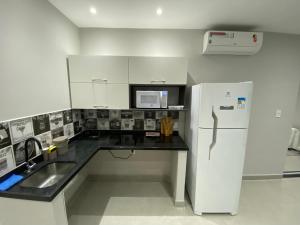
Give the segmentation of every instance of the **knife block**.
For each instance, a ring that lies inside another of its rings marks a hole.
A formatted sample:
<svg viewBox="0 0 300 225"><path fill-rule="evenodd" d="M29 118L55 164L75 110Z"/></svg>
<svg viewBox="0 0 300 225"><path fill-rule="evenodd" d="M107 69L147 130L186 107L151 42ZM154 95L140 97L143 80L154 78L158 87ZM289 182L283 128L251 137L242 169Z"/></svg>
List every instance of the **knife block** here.
<svg viewBox="0 0 300 225"><path fill-rule="evenodd" d="M173 126L174 122L172 118L173 117L166 117L161 119L161 135L166 136L171 136L173 133Z"/></svg>

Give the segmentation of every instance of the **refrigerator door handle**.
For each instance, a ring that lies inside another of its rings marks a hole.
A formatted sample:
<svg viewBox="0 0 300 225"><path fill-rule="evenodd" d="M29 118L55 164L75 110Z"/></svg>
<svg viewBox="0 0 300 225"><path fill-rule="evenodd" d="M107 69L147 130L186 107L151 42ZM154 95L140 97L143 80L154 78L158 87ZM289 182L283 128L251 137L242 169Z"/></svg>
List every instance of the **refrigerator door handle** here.
<svg viewBox="0 0 300 225"><path fill-rule="evenodd" d="M218 118L214 111L214 107L212 107L212 116L214 121L213 126L213 131L212 142L209 147L209 161L211 158L211 153L216 143L217 137L217 132L218 122Z"/></svg>

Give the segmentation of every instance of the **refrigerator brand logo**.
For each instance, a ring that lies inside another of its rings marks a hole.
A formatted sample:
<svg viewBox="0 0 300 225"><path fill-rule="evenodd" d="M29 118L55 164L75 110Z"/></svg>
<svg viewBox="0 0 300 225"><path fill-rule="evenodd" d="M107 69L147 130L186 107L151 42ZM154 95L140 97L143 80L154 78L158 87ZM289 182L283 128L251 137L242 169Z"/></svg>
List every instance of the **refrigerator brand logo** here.
<svg viewBox="0 0 300 225"><path fill-rule="evenodd" d="M231 97L231 92L229 91L227 91L225 95L225 97Z"/></svg>

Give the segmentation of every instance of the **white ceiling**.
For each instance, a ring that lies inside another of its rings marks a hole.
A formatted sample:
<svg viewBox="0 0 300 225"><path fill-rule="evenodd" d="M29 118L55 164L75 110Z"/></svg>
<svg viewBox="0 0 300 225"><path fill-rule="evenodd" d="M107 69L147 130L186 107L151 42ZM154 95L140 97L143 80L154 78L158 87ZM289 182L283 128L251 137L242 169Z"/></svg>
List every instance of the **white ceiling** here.
<svg viewBox="0 0 300 225"><path fill-rule="evenodd" d="M300 34L300 0L49 0L52 4L79 27L97 27L120 28L159 28L194 29L222 29L253 30ZM94 6L97 10L97 15L92 15L89 11L90 6ZM161 16L156 15L156 9L159 7L163 8L163 12Z"/></svg>

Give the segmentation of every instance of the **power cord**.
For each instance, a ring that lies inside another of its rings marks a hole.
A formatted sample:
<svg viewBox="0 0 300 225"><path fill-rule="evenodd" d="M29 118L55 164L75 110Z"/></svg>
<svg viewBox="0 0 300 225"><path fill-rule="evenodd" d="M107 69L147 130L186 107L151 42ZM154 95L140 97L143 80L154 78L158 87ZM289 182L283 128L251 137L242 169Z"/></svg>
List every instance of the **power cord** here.
<svg viewBox="0 0 300 225"><path fill-rule="evenodd" d="M125 157L117 156L110 150L107 151L111 154L111 156L114 158L126 160L130 158L135 154L134 150L131 150L130 154L129 155Z"/></svg>

